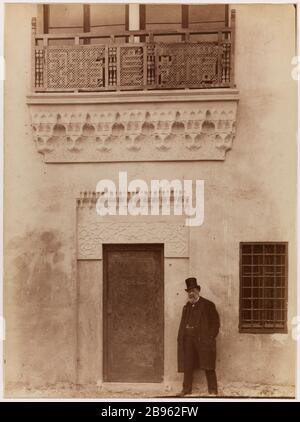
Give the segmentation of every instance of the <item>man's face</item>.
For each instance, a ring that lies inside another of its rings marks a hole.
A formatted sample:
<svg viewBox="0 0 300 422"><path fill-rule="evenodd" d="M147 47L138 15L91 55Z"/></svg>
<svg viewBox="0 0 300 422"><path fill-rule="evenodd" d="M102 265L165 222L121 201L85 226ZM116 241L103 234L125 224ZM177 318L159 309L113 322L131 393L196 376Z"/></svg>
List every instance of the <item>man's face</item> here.
<svg viewBox="0 0 300 422"><path fill-rule="evenodd" d="M194 289L191 289L187 292L188 296L188 298L189 302L193 304L194 303L197 301L200 295L200 293L199 289L195 288L192 288Z"/></svg>

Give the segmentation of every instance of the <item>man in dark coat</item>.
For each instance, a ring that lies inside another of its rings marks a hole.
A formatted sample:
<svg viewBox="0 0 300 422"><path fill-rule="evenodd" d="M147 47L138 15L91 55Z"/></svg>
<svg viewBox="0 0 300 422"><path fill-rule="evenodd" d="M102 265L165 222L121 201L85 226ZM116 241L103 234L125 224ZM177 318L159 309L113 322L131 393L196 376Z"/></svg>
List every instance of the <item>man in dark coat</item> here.
<svg viewBox="0 0 300 422"><path fill-rule="evenodd" d="M183 396L192 393L193 374L195 368L201 369L205 370L209 394L218 395L216 372L215 373L216 350L216 337L219 331L220 323L219 316L214 303L200 296L200 287L197 283L197 279L192 277L185 280L187 288L185 289L188 294L188 302L183 308L182 316L178 334L178 372L184 372L183 388L179 396Z"/></svg>

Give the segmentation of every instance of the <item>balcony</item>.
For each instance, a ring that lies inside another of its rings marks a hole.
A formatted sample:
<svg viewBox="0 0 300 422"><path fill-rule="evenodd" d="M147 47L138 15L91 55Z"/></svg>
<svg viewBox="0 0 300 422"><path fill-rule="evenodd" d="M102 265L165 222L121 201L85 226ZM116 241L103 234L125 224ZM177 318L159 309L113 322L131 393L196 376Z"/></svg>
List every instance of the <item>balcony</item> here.
<svg viewBox="0 0 300 422"><path fill-rule="evenodd" d="M134 161L224 160L226 152L231 149L235 133L238 93L234 84L234 45L235 11L231 12L231 27L170 31L127 31L113 36L93 33L67 34L36 34L36 19L32 21L32 92L27 98L32 120L33 137L39 153L43 154L46 163Z"/></svg>
<svg viewBox="0 0 300 422"><path fill-rule="evenodd" d="M117 34L113 36L107 35L98 36L94 33L82 33L74 35L66 34L36 34L36 20L32 22L32 37L33 88L33 92L71 92L174 89L217 88L234 87L234 41L235 13L231 14L231 26L217 29L212 28L197 30L184 29L175 31L129 31Z"/></svg>

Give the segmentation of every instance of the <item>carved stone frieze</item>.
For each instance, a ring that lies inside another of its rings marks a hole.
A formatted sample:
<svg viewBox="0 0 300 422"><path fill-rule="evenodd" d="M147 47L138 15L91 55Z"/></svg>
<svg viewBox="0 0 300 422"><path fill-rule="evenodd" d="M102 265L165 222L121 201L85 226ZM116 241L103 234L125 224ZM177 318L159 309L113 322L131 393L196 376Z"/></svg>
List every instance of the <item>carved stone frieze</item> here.
<svg viewBox="0 0 300 422"><path fill-rule="evenodd" d="M124 162L131 161L175 161L224 160L226 152L231 149L235 134L237 107L239 97L237 89L207 89L151 91L131 91L95 93L60 93L32 94L28 99L33 137L38 152L43 154L45 162L52 163Z"/></svg>
<svg viewBox="0 0 300 422"><path fill-rule="evenodd" d="M208 107L202 107L182 109L172 109L160 108L124 110L124 106L120 107L120 111L113 110L105 111L102 106L99 111L89 111L85 108L81 111L57 111L51 110L31 111L33 136L38 152L44 155L45 161L54 163L81 162L132 161L207 160L224 160L226 151L230 150L235 134L236 112L236 103L225 102L217 107L215 103Z"/></svg>

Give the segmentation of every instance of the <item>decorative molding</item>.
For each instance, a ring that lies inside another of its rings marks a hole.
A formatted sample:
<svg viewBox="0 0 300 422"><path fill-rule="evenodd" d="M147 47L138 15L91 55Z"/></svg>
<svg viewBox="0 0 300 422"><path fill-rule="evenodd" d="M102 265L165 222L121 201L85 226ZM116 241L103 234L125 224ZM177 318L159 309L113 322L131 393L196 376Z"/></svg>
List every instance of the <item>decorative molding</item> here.
<svg viewBox="0 0 300 422"><path fill-rule="evenodd" d="M29 106L48 105L65 105L69 104L76 105L115 104L150 103L168 103L181 102L179 103L202 102L237 102L239 99L239 91L234 88L211 88L213 89L167 90L131 91L109 92L101 92L101 94L93 92L85 93L58 93L52 92L31 94L27 96L27 103Z"/></svg>
<svg viewBox="0 0 300 422"><path fill-rule="evenodd" d="M184 223L184 218L180 218L175 220L170 216L168 221L165 217L125 217L102 217L97 214L94 208L85 207L77 209L77 259L102 259L102 244L107 243L164 243L165 247L165 257L180 258L185 258L189 257L188 248L188 228Z"/></svg>
<svg viewBox="0 0 300 422"><path fill-rule="evenodd" d="M175 193L173 188L171 186L170 191L164 191L160 190L159 195L156 194L152 200L151 195L151 191L147 192L149 206L151 206L152 201L156 201L159 205L159 209L163 208L162 207L163 201L169 202L170 206L174 206L174 201L181 201L183 207L184 205L184 190L180 191L181 197L175 199ZM103 194L103 192L88 191L80 192L80 197L76 199L76 205L78 209L83 208L87 208L91 209L96 207L97 201ZM131 200L133 196L137 194L138 192L127 191L127 204ZM118 209L121 198L120 192L118 190L116 193L116 209ZM123 196L122 200L124 200Z"/></svg>
<svg viewBox="0 0 300 422"><path fill-rule="evenodd" d="M45 161L54 163L81 162L139 161L202 160L224 160L226 151L230 150L235 135L236 113L236 101L204 104L200 107L178 108L155 107L154 103L147 109L130 109L120 106L118 110L108 110L98 106L97 110L89 110L84 106L81 111L68 109L54 110L39 110L31 109L33 137L39 152L44 155Z"/></svg>

